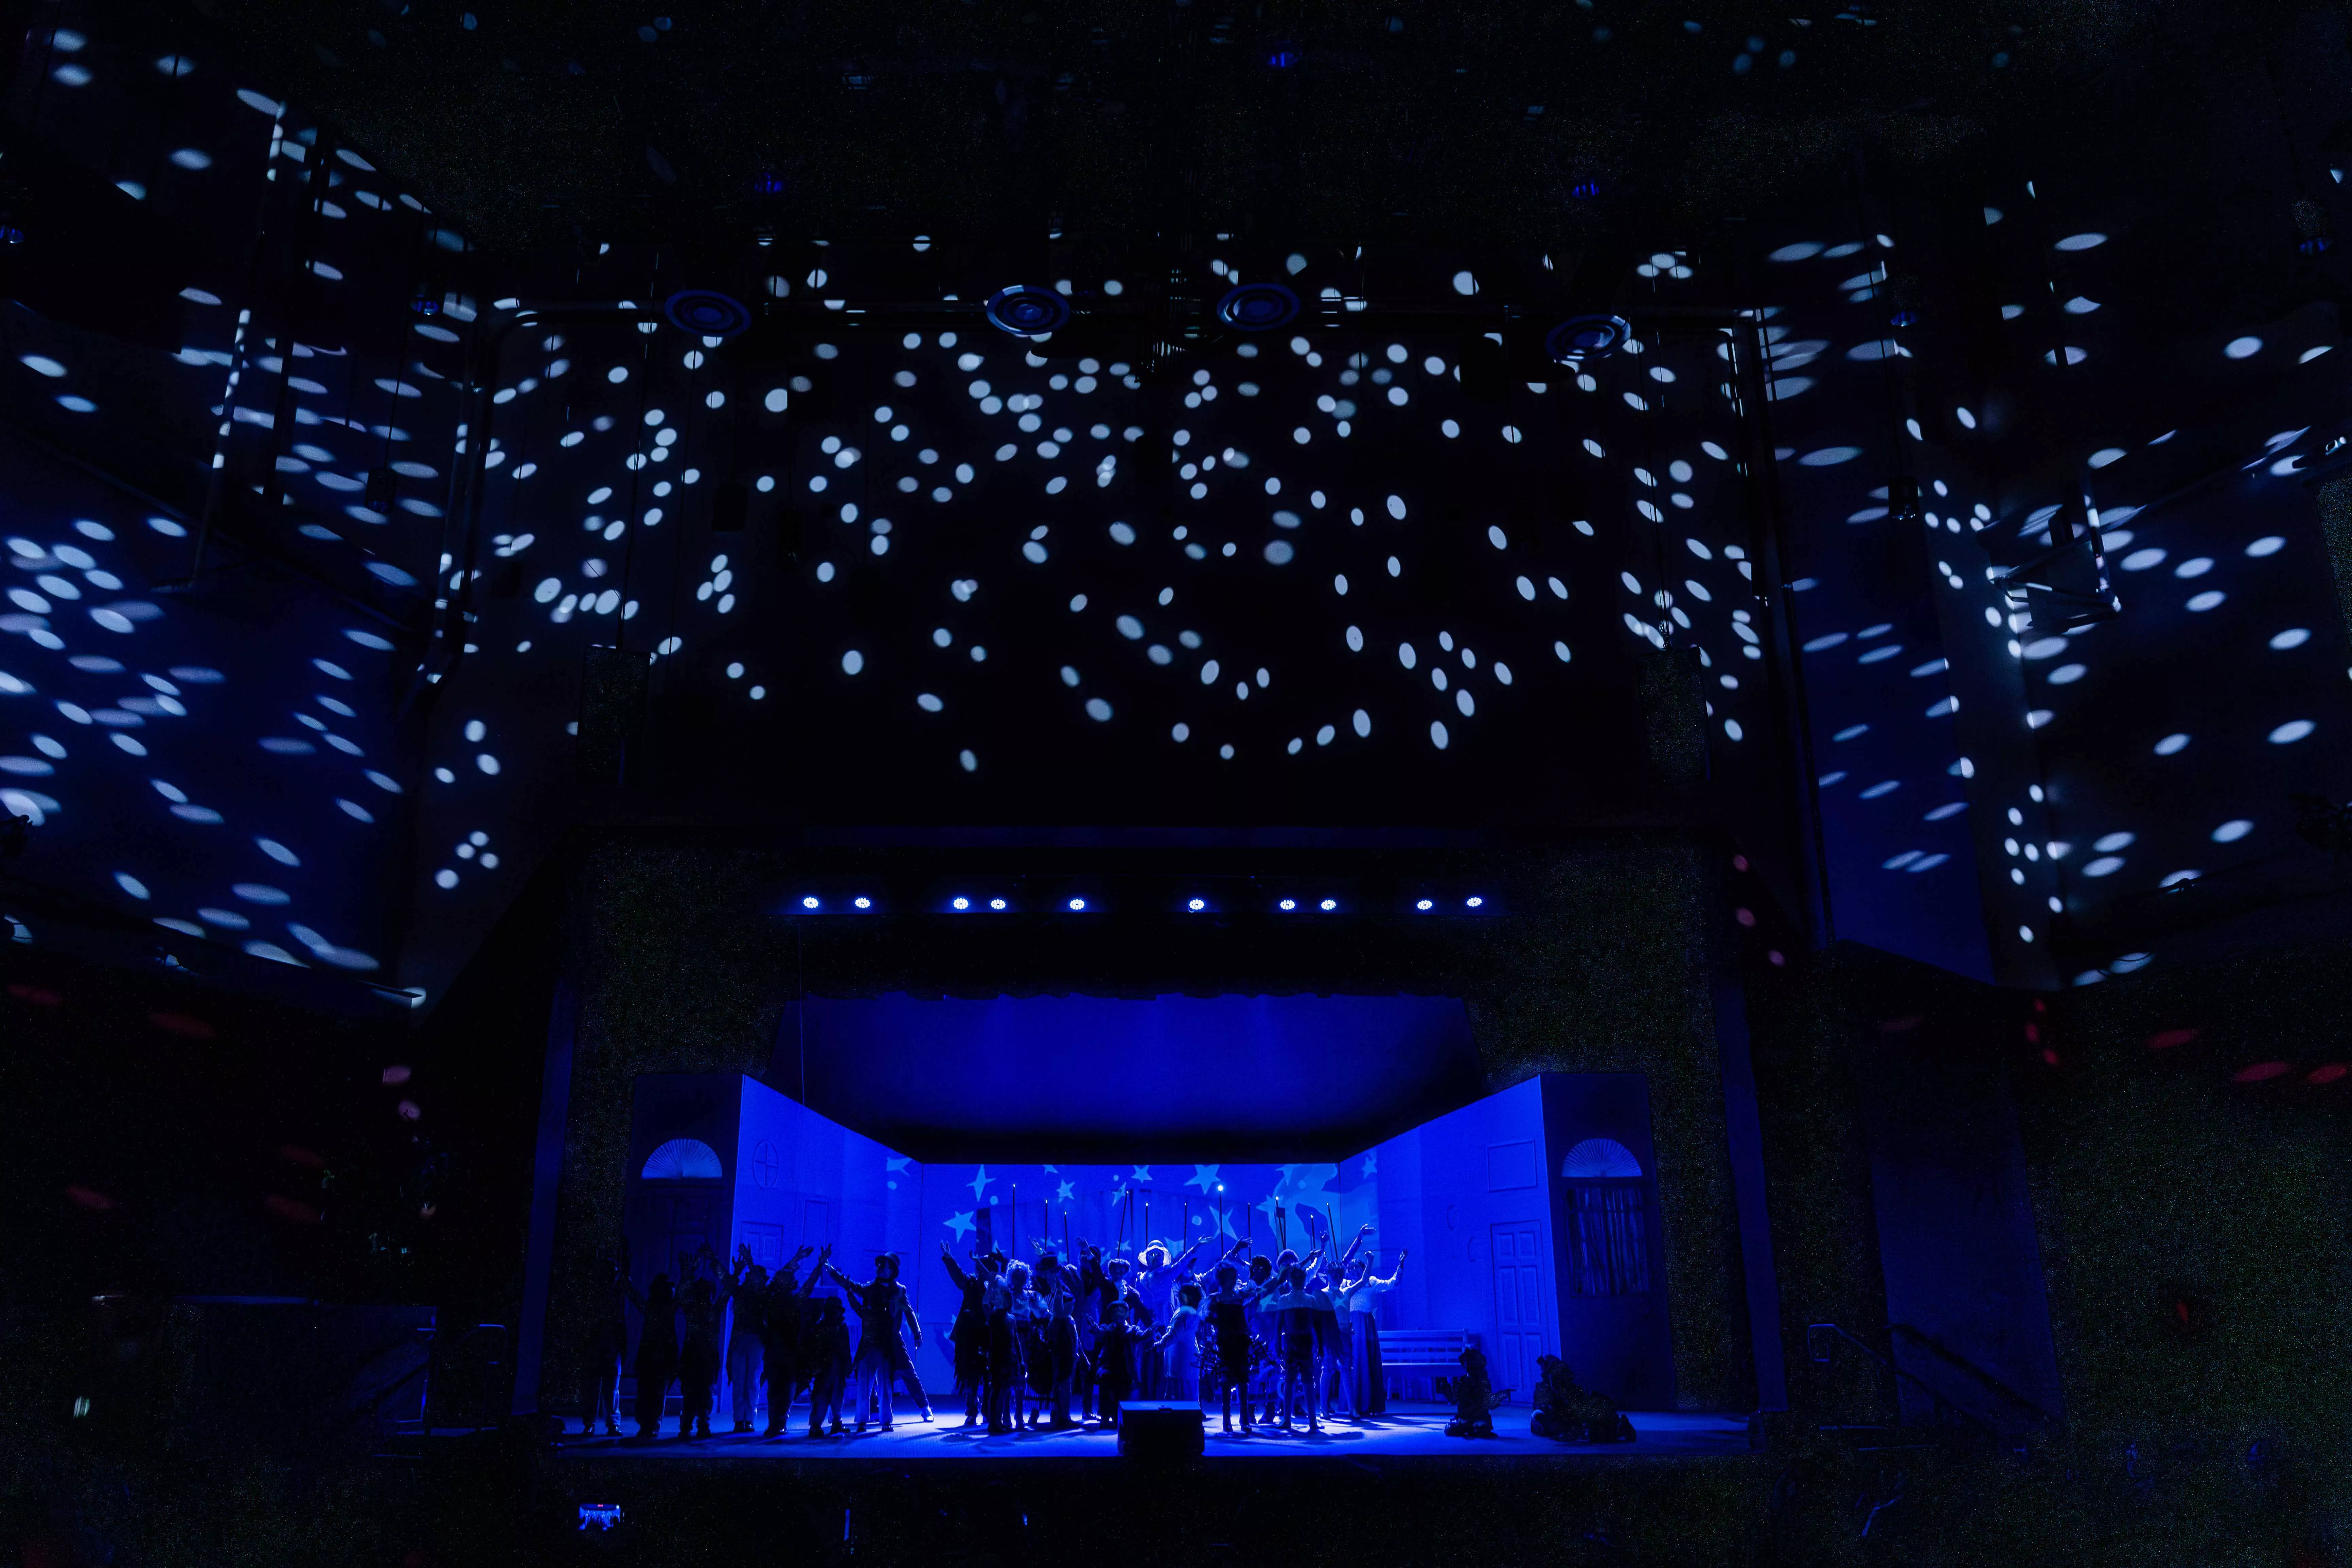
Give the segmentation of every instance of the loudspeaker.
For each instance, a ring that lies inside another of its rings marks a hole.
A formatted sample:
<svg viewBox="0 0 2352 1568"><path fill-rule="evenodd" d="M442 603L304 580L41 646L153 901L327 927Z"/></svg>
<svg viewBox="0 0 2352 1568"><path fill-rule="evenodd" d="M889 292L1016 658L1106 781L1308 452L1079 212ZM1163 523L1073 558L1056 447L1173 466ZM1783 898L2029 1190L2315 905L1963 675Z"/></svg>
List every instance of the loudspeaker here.
<svg viewBox="0 0 2352 1568"><path fill-rule="evenodd" d="M1196 1407L1163 1408L1123 1406L1119 1412L1118 1451L1123 1458L1147 1461L1172 1462L1202 1457L1205 1447L1204 1414Z"/></svg>

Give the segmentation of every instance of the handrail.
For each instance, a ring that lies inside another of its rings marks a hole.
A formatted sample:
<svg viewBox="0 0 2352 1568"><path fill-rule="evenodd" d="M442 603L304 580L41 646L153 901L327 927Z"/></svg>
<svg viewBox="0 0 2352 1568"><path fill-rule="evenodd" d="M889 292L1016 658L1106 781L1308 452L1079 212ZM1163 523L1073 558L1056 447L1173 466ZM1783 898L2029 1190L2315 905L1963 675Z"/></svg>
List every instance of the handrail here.
<svg viewBox="0 0 2352 1568"><path fill-rule="evenodd" d="M1889 1335L1899 1335L1969 1376L1987 1388L2031 1415L2045 1427L2057 1426L2057 1417L1973 1362L1948 1348L1914 1325L1906 1323L1889 1324Z"/></svg>
<svg viewBox="0 0 2352 1568"><path fill-rule="evenodd" d="M1808 1354L1814 1363L1824 1364L1831 1361L1831 1351L1815 1349L1816 1336L1825 1331L1862 1351L1896 1378L1908 1381L1927 1396L1938 1416L1948 1413L1957 1415L1996 1440L2003 1436L1997 1427L1979 1415L1951 1401L1934 1386L1895 1363L1891 1358L1835 1323L1823 1322L1809 1324L1806 1331Z"/></svg>

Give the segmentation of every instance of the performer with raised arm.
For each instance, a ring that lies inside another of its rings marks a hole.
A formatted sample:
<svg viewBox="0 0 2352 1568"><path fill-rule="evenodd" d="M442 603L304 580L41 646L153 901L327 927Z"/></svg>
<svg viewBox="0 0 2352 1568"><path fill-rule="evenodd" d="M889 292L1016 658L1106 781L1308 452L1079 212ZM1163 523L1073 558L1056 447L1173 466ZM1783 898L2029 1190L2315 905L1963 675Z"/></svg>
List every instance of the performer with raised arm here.
<svg viewBox="0 0 2352 1568"><path fill-rule="evenodd" d="M1277 1285L1275 1260L1263 1254L1255 1254L1248 1259L1247 1308L1251 1335L1263 1348L1265 1353L1254 1359L1247 1375L1245 1399L1255 1406L1256 1422L1271 1425L1275 1419L1279 1359L1280 1320L1267 1304Z"/></svg>
<svg viewBox="0 0 2352 1568"><path fill-rule="evenodd" d="M1314 1299L1307 1285L1307 1268L1294 1262L1280 1273L1278 1289L1263 1303L1281 1330L1281 1389L1278 1425L1286 1431L1292 1429L1293 1407L1302 1391L1306 1396L1305 1406L1307 1432L1319 1435L1320 1429L1312 1386L1316 1365Z"/></svg>
<svg viewBox="0 0 2352 1568"><path fill-rule="evenodd" d="M1408 1252L1400 1248L1395 1269L1383 1279L1373 1273L1373 1256L1368 1253L1353 1258L1348 1277L1337 1293L1349 1327L1349 1376L1352 1407L1359 1420L1385 1412L1385 1394L1377 1322L1378 1297L1396 1285Z"/></svg>
<svg viewBox="0 0 2352 1568"><path fill-rule="evenodd" d="M803 1356L812 1369L809 1437L823 1436L828 1416L833 1436L844 1435L840 1403L853 1363L843 1300L835 1295L816 1299L814 1312L803 1328ZM811 1291L829 1270L830 1246L822 1250L811 1270L807 1288Z"/></svg>
<svg viewBox="0 0 2352 1568"><path fill-rule="evenodd" d="M1189 1277L1188 1267L1201 1249L1198 1243L1173 1258L1166 1243L1155 1239L1139 1252L1132 1279L1133 1289L1141 1301L1148 1324L1155 1331L1166 1325L1171 1313L1177 1285ZM1139 1369L1141 1394L1146 1398L1164 1396L1161 1382L1162 1361L1156 1336L1143 1350Z"/></svg>
<svg viewBox="0 0 2352 1568"><path fill-rule="evenodd" d="M986 1349L985 1401L987 1429L992 1436L1012 1431L1012 1413L1018 1385L1023 1376L1013 1289L1006 1279L1006 1260L1003 1253L993 1250L977 1260L983 1273L983 1308Z"/></svg>
<svg viewBox="0 0 2352 1568"><path fill-rule="evenodd" d="M1074 1376L1082 1420L1092 1417L1094 1410L1095 1368L1095 1342L1100 1321L1106 1280L1101 1249L1082 1237L1078 1238L1076 1262L1078 1288L1074 1311L1078 1344Z"/></svg>
<svg viewBox="0 0 2352 1568"><path fill-rule="evenodd" d="M1315 1389L1326 1417L1336 1418L1343 1406L1353 1415L1354 1405L1348 1382L1349 1360L1348 1319L1337 1300L1337 1289L1357 1251L1374 1227L1367 1221L1335 1261L1327 1258L1309 1277L1309 1287L1317 1298L1316 1319L1318 1358ZM1326 1237L1327 1245L1336 1237Z"/></svg>
<svg viewBox="0 0 2352 1568"><path fill-rule="evenodd" d="M957 1390L962 1394L966 1405L965 1428L982 1422L988 1373L986 1292L987 1281L984 1271L967 1273L956 1261L948 1244L942 1242L940 1255L960 1295L960 1303L950 1332ZM973 1255L975 1270L982 1268L976 1249Z"/></svg>
<svg viewBox="0 0 2352 1568"><path fill-rule="evenodd" d="M1042 1247L1036 1272L1036 1289L1042 1318L1037 1341L1047 1362L1046 1390L1051 1400L1050 1426L1055 1431L1072 1426L1071 1405L1078 1356L1076 1309L1079 1284L1079 1270L1062 1262L1055 1249Z"/></svg>
<svg viewBox="0 0 2352 1568"><path fill-rule="evenodd" d="M1215 1289L1206 1300L1214 1374L1221 1396L1223 1431L1233 1431L1233 1405L1236 1393L1241 1398L1242 1430L1245 1436L1254 1430L1249 1383L1254 1355L1249 1310L1257 1291L1241 1282L1239 1271L1231 1260L1219 1262L1214 1271Z"/></svg>
<svg viewBox="0 0 2352 1568"><path fill-rule="evenodd" d="M1187 1279L1177 1286L1175 1302L1164 1325L1153 1335L1150 1348L1161 1370L1160 1398L1198 1400L1200 1398L1197 1334L1202 1320L1202 1288L1197 1279Z"/></svg>
<svg viewBox="0 0 2352 1568"><path fill-rule="evenodd" d="M875 1279L860 1285L826 1261L818 1267L840 1287L860 1319L860 1340L850 1374L858 1431L864 1431L867 1416L869 1391L879 1386L881 1431L894 1431L893 1374L904 1376L917 1397L924 1421L931 1418L931 1410L900 1331L902 1322L919 1349L922 1334L905 1288L898 1281L898 1257L887 1252L877 1256Z"/></svg>
<svg viewBox="0 0 2352 1568"><path fill-rule="evenodd" d="M762 1315L770 1271L755 1261L749 1244L741 1244L731 1264L727 1279L727 1296L733 1310L728 1331L725 1369L730 1390L733 1433L743 1434L753 1432L752 1415L764 1361Z"/></svg>
<svg viewBox="0 0 2352 1568"><path fill-rule="evenodd" d="M797 1264L814 1249L803 1245L768 1279L756 1309L767 1385L768 1418L763 1436L771 1439L782 1435L788 1424L790 1409L814 1361L811 1352L814 1341L808 1327L812 1313L807 1296L822 1276L813 1266L804 1282L796 1278Z"/></svg>

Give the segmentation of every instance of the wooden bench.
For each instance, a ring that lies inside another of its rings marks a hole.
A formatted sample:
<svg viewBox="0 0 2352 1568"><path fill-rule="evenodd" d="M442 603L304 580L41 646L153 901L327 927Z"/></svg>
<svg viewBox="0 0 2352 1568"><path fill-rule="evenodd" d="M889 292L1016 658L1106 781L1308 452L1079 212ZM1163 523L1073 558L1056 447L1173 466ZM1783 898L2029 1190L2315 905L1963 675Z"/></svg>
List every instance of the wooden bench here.
<svg viewBox="0 0 2352 1568"><path fill-rule="evenodd" d="M1465 1330L1383 1329L1380 1332L1380 1347L1384 1380L1394 1380L1401 1374L1421 1378L1427 1384L1426 1396L1434 1398L1434 1379L1455 1376L1461 1373L1459 1359L1464 1351L1478 1342L1476 1334Z"/></svg>

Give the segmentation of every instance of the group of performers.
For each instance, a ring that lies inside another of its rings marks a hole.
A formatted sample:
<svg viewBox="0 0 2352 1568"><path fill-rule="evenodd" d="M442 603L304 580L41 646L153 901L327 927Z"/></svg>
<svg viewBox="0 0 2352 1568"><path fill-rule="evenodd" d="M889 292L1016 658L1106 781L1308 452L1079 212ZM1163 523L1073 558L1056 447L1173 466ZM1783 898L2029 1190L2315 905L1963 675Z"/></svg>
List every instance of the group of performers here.
<svg viewBox="0 0 2352 1568"><path fill-rule="evenodd" d="M1243 1239L1204 1268L1194 1269L1199 1245L1176 1257L1159 1241L1122 1258L1078 1238L1070 1261L1045 1242L1033 1264L971 1248L969 1268L943 1244L940 1259L961 1298L950 1337L965 1426L1003 1432L1118 1426L1122 1406L1137 1401L1214 1403L1230 1434L1239 1403L1240 1429L1318 1430L1323 1419L1369 1420L1386 1409L1375 1309L1402 1267L1381 1278L1362 1248L1369 1224L1336 1256L1328 1235L1305 1258L1286 1247L1269 1258ZM625 1243L615 1263L593 1352L586 1424L617 1436L616 1376L628 1351L625 1306L644 1315L635 1353L636 1441L656 1438L669 1387L682 1392L679 1437L709 1436L712 1394L723 1363L732 1395L733 1431L750 1433L759 1384L767 1384L767 1437L782 1436L792 1405L808 1397L810 1437L843 1434L845 1397L862 1433L871 1414L892 1431L894 1384L903 1381L928 1422L933 1412L909 1353L922 1340L895 1253L877 1257L873 1279L858 1283L830 1264L828 1247L799 1276L807 1247L770 1272L743 1249L723 1271L708 1247L680 1260L680 1286L660 1274L642 1291L630 1278ZM860 1335L853 1354L844 1303L859 1318ZM719 1336L731 1303L735 1318L722 1357ZM822 1279L839 1285L842 1296L814 1294Z"/></svg>
<svg viewBox="0 0 2352 1568"><path fill-rule="evenodd" d="M903 1378L928 1421L932 1414L900 1327L920 1346L921 1335L893 1254L879 1257L872 1280L858 1283L830 1264L830 1247L817 1252L803 1279L796 1271L813 1249L803 1247L772 1272L756 1263L746 1247L724 1270L708 1247L680 1258L681 1288L662 1272L641 1290L631 1279L625 1241L612 1266L602 1319L593 1343L584 1428L618 1436L617 1380L625 1359L635 1376L635 1442L658 1437L663 1408L672 1385L682 1394L678 1437L709 1437L714 1390L723 1363L731 1392L733 1431L748 1434L761 1383L767 1384L768 1438L782 1436L793 1405L804 1396L809 1402L809 1436L845 1434L842 1408L846 1398L863 1432L877 1394L881 1429L893 1429L893 1381ZM634 1358L629 1358L625 1309L633 1305L643 1314ZM862 1327L854 1354L844 1305L856 1312ZM719 1336L730 1303L735 1312L722 1358ZM816 1296L815 1286L829 1278L843 1294Z"/></svg>

